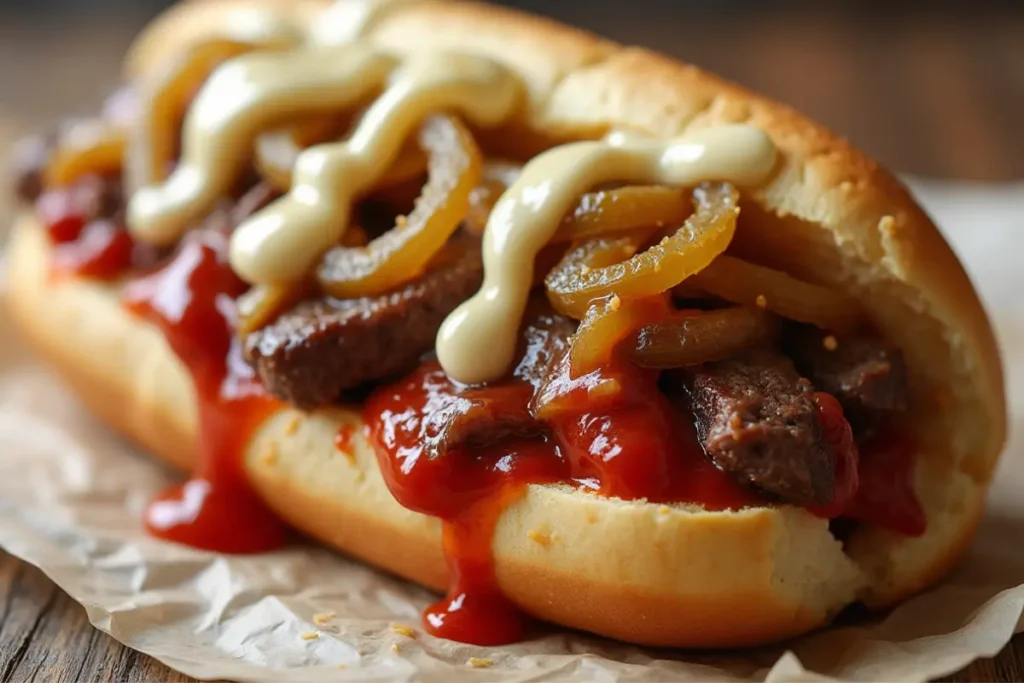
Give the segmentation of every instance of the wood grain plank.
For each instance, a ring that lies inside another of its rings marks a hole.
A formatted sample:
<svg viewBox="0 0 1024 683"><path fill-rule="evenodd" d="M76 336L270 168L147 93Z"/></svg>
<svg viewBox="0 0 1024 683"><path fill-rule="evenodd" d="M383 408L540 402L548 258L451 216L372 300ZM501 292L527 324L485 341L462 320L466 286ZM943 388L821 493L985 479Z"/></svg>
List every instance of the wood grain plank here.
<svg viewBox="0 0 1024 683"><path fill-rule="evenodd" d="M6 680L18 683L33 681L74 681L83 680L83 660L81 653L87 652L93 647L94 637L98 632L82 622L83 609L51 584L47 589L50 593L47 607L40 611L36 624L37 628L31 635L16 666L11 670Z"/></svg>
<svg viewBox="0 0 1024 683"><path fill-rule="evenodd" d="M31 649L36 635L59 597L57 588L39 572L22 563L5 561L2 571L4 602L0 624L0 680L13 680L13 674L18 669Z"/></svg>
<svg viewBox="0 0 1024 683"><path fill-rule="evenodd" d="M125 647L109 636L92 627L83 608L58 588L39 570L5 553L0 552L0 621L0 683L51 682L77 683L81 681L119 683L130 681L166 683L188 683L195 680L170 669L156 660Z"/></svg>
<svg viewBox="0 0 1024 683"><path fill-rule="evenodd" d="M978 660L959 673L939 679L943 681L962 683L1003 682L1007 683L1024 680L1024 636L1016 636L1008 647L996 657Z"/></svg>

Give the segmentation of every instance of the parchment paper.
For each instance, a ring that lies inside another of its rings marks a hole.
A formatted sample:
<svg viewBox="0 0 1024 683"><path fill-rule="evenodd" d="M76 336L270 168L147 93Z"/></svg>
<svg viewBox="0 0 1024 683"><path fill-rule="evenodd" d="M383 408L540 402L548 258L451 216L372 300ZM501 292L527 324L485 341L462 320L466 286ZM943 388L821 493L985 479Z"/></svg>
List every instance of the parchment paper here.
<svg viewBox="0 0 1024 683"><path fill-rule="evenodd" d="M701 653L643 650L577 634L554 631L528 643L496 649L463 646L427 637L419 627L418 613L433 595L317 547L303 546L257 557L225 557L153 541L139 531L140 512L148 498L174 477L90 420L49 372L34 362L9 334L0 334L0 547L36 565L86 608L91 622L124 643L194 677L248 681L460 681L729 681L922 680L956 671L977 657L995 655L1021 626L1024 597L1024 449L1024 307L1018 302L1024 290L1024 186L992 187L914 183L917 190L965 260L996 319L1008 369L1012 409L1012 440L993 488L988 516L968 559L942 587L903 606L879 622L834 628L779 647L734 653ZM0 330L9 331L7 318L0 313Z"/></svg>

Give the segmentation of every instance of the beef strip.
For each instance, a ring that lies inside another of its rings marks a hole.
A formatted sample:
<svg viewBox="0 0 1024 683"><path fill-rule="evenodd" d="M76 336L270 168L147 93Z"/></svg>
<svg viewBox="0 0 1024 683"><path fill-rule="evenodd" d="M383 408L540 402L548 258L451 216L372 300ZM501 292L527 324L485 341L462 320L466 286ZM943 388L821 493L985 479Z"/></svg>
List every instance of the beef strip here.
<svg viewBox="0 0 1024 683"><path fill-rule="evenodd" d="M832 458L823 435L810 383L798 375L790 360L779 352L759 349L747 352L736 358L709 363L680 372L695 417L698 435L707 454L719 468L746 483L800 506L824 506L833 501L835 484Z"/></svg>
<svg viewBox="0 0 1024 683"><path fill-rule="evenodd" d="M345 300L321 298L301 302L268 326L247 336L245 343L246 357L255 368L265 387L276 396L296 406L308 408L334 403L347 391L367 382L384 378L414 366L423 354L433 348L436 334L445 317L458 305L475 292L483 279L479 241L458 239L449 245L447 257L428 272L395 291L382 295Z"/></svg>
<svg viewBox="0 0 1024 683"><path fill-rule="evenodd" d="M454 448L489 444L511 437L531 438L545 434L545 426L534 419L528 407L532 391L528 385L520 384L464 389L460 393L446 396L425 417L425 433L431 435L427 442L429 457L441 457Z"/></svg>
<svg viewBox="0 0 1024 683"><path fill-rule="evenodd" d="M545 299L539 297L532 300L524 317L525 321L520 334L519 361L512 376L519 381L505 382L496 385L464 388L447 397L425 418L430 424L425 432L432 435L427 446L432 457L443 455L450 449L465 445L471 446L496 442L508 437L533 438L547 434L547 426L534 418L530 406L533 395L568 349L569 339L577 327L576 323L554 312Z"/></svg>
<svg viewBox="0 0 1024 683"><path fill-rule="evenodd" d="M844 409L844 413L859 438L863 439L875 432L895 415L906 410L908 401L907 374L902 352L869 333L856 333L836 339L816 327L792 325L786 330L785 341L786 348L800 372L809 377L816 387L835 396Z"/></svg>

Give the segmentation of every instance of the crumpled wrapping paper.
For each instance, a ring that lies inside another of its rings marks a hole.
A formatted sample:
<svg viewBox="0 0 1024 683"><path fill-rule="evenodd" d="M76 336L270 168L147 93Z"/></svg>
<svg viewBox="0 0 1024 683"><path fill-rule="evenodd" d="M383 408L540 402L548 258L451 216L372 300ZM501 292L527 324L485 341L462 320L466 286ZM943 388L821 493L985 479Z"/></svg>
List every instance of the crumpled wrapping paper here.
<svg viewBox="0 0 1024 683"><path fill-rule="evenodd" d="M646 650L573 633L558 632L508 648L478 648L433 639L420 630L418 614L432 594L318 547L298 546L258 557L226 557L154 541L140 532L140 512L148 499L174 476L90 419L49 371L37 364L9 333L0 335L0 547L39 567L86 608L91 622L127 645L197 678L248 681L595 681L736 681L924 680L959 670L974 658L996 654L1021 627L1024 608L1024 543L1024 461L1024 308L1018 300L1024 290L1024 271L1017 260L1024 249L1024 185L992 187L916 182L915 188L968 266L995 318L1008 372L1012 418L1012 439L991 493L989 512L967 560L943 586L896 609L884 620L832 628L778 647L730 653L702 653ZM9 331L7 315L0 313L0 330ZM474 657L492 664L478 668L469 665Z"/></svg>

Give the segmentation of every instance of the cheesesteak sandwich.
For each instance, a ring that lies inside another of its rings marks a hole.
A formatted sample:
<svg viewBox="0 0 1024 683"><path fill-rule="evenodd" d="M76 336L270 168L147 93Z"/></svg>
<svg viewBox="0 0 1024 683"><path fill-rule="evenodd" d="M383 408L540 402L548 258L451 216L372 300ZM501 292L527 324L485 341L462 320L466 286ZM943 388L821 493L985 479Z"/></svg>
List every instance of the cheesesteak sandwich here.
<svg viewBox="0 0 1024 683"><path fill-rule="evenodd" d="M95 118L72 121L18 148L18 191L27 204L10 246L9 303L21 332L103 421L192 476L151 503L141 524L159 538L225 553L262 552L286 543L290 529L448 595L424 613L431 634L486 646L517 641L539 619L641 644L692 647L744 646L778 640L818 627L852 602L883 609L937 581L963 553L979 520L1005 431L1003 380L992 331L969 280L933 224L895 179L844 141L793 111L687 65L524 14L485 5L434 0L223 0L183 3L152 23L128 54L125 85Z"/></svg>

